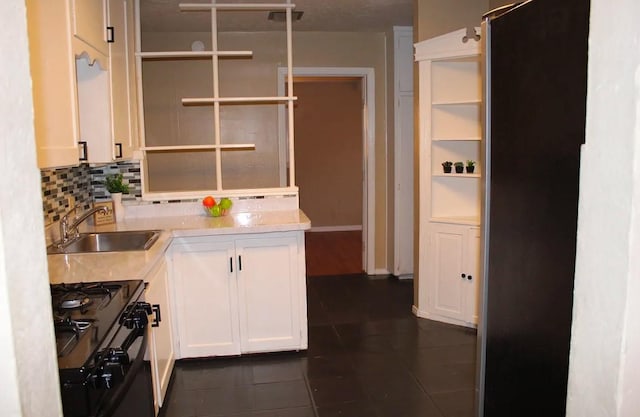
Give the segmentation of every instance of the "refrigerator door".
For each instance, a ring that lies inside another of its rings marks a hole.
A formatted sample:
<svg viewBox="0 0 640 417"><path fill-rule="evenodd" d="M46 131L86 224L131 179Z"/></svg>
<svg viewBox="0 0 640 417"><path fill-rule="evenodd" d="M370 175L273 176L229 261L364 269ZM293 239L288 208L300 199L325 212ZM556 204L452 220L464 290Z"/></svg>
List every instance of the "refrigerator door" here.
<svg viewBox="0 0 640 417"><path fill-rule="evenodd" d="M565 414L572 313L578 202L580 146L584 141L589 0L532 0L485 19L486 122L485 135L487 148L484 163L487 169L484 198L484 303L480 330L479 415L489 417L516 416L525 417L559 417Z"/></svg>

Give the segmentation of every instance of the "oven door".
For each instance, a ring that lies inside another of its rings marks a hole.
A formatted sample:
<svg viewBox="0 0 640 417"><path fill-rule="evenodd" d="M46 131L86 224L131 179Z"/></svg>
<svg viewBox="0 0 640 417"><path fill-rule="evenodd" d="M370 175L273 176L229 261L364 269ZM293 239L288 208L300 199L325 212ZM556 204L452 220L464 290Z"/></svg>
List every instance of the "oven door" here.
<svg viewBox="0 0 640 417"><path fill-rule="evenodd" d="M112 354L112 358L107 358L106 364L102 364L103 382L110 377L104 377L105 373L112 373L112 381L109 388L106 392L96 413L96 417L119 417L123 416L154 417L153 394L150 365L145 359L148 343L148 314L152 313L149 304L140 302L133 305L129 317L130 321L123 315L122 324L111 345L119 347L108 351ZM118 355L125 357L126 365L118 364ZM115 357L113 363L109 361Z"/></svg>

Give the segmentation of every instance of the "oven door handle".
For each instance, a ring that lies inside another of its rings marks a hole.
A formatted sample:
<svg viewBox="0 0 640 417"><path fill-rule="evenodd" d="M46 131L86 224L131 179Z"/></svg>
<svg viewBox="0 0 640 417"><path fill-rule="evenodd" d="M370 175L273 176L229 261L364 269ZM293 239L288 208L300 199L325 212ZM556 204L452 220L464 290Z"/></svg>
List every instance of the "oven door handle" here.
<svg viewBox="0 0 640 417"><path fill-rule="evenodd" d="M148 334L146 326L142 328L133 329L123 344L122 349L126 352L138 337L142 337L140 349L128 370L122 383L115 389L110 397L96 414L96 417L110 417L122 400L126 393L130 388L144 363L144 358L148 342Z"/></svg>

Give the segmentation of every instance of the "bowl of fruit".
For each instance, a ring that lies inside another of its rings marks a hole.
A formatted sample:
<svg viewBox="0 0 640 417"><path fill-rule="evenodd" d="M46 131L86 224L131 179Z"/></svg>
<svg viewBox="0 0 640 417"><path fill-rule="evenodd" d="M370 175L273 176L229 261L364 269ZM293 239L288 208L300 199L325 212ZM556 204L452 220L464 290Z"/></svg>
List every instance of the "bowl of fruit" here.
<svg viewBox="0 0 640 417"><path fill-rule="evenodd" d="M217 201L211 196L206 196L202 201L203 208L206 215L212 217L216 217L225 216L230 210L232 205L232 201L228 198L224 197Z"/></svg>

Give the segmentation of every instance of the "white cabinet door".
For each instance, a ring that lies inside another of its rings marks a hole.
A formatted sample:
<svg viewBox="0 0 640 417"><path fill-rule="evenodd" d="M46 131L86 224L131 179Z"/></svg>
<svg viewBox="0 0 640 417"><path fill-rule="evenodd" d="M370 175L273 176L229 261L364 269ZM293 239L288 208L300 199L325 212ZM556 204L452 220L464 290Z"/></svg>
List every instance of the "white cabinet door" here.
<svg viewBox="0 0 640 417"><path fill-rule="evenodd" d="M109 153L102 158L106 160L94 162L109 162L115 159L126 159L131 158L133 150L137 147L137 105L135 84L134 37L134 7L133 0L108 0L108 7L109 25L113 33L113 42L109 43L110 79L111 109L111 124L112 128L111 141L109 141Z"/></svg>
<svg viewBox="0 0 640 417"><path fill-rule="evenodd" d="M105 56L108 56L108 48L106 40L106 33L105 4L104 0L70 0L72 7L72 32L75 38L83 43L76 42L76 55L87 51L92 59L98 59L87 46Z"/></svg>
<svg viewBox="0 0 640 417"><path fill-rule="evenodd" d="M233 260L235 253L233 240L221 239L204 242L181 239L172 245L172 277L175 288L175 301L177 317L176 323L179 337L179 354L181 358L240 354L237 296L237 284Z"/></svg>
<svg viewBox="0 0 640 417"><path fill-rule="evenodd" d="M433 223L430 227L430 242L428 300L429 313L436 316L440 316L462 321L465 319L465 312L467 280L462 277L464 265L465 247L465 234L466 228L453 225Z"/></svg>
<svg viewBox="0 0 640 417"><path fill-rule="evenodd" d="M476 325L478 321L480 266L480 229L476 227L435 223L431 223L429 234L429 260L427 295L427 317L456 324L467 325Z"/></svg>
<svg viewBox="0 0 640 417"><path fill-rule="evenodd" d="M298 242L295 236L274 238L242 239L236 240L236 253L238 261L238 292L241 344L242 352L259 352L300 348L301 335L300 316L300 292Z"/></svg>
<svg viewBox="0 0 640 417"><path fill-rule="evenodd" d="M472 227L467 230L465 261L465 271L467 280L466 303L466 314L465 312L466 321L476 324L478 323L478 318L480 302L480 293L481 287L480 283L481 271L480 273L481 239L480 228L476 227Z"/></svg>
<svg viewBox="0 0 640 417"><path fill-rule="evenodd" d="M154 397L154 404L156 411L163 405L164 400L175 361L174 344L171 317L170 293L168 282L168 271L164 258L147 276L146 300L153 308L157 322L150 327L151 336L150 351L152 359L151 363Z"/></svg>
<svg viewBox="0 0 640 417"><path fill-rule="evenodd" d="M30 64L33 92L35 135L39 168L45 168L77 165L79 158L78 142L79 134L75 65L69 34L71 12L68 4L53 1L27 0L26 4L30 59Z"/></svg>

